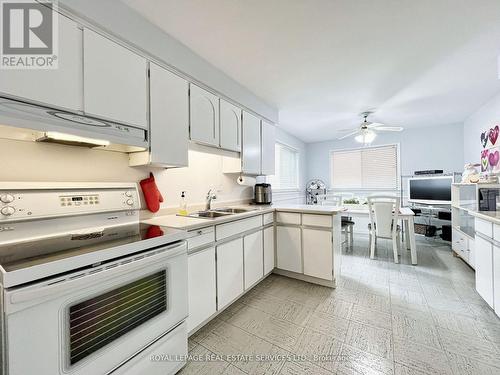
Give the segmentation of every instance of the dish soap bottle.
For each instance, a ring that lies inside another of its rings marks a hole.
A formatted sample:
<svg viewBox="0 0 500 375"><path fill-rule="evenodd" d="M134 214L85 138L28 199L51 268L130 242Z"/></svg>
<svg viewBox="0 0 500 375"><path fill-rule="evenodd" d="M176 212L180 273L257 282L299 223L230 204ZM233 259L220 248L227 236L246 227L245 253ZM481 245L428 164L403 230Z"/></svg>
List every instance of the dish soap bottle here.
<svg viewBox="0 0 500 375"><path fill-rule="evenodd" d="M185 197L185 191L182 191L181 193L181 197L180 202L178 214L182 216L187 216L188 214L187 209L187 205Z"/></svg>

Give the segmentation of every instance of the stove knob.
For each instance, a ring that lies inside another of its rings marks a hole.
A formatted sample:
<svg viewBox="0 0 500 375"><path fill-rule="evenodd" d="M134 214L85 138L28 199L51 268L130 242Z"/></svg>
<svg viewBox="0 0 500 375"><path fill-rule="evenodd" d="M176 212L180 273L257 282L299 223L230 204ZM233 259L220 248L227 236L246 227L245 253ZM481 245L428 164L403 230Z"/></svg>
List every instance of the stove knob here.
<svg viewBox="0 0 500 375"><path fill-rule="evenodd" d="M9 216L15 213L15 208L11 206L5 206L0 210L1 214L5 216Z"/></svg>
<svg viewBox="0 0 500 375"><path fill-rule="evenodd" d="M0 198L1 202L6 203L10 203L14 201L14 196L10 194L4 194L0 196Z"/></svg>
<svg viewBox="0 0 500 375"><path fill-rule="evenodd" d="M125 191L125 195L128 197L132 197L132 192L131 191L127 191L126 193Z"/></svg>
<svg viewBox="0 0 500 375"><path fill-rule="evenodd" d="M127 205L132 206L133 206L134 202L132 199L128 199L126 202Z"/></svg>

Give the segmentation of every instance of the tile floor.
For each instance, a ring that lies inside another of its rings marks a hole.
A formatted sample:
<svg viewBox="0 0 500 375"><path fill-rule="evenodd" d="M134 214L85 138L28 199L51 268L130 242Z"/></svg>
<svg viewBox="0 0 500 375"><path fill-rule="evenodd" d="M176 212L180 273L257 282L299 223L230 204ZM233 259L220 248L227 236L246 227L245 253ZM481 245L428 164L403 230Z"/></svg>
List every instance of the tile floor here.
<svg viewBox="0 0 500 375"><path fill-rule="evenodd" d="M474 272L460 260L453 257L448 245L422 238L418 240L419 266L410 266L409 252L402 250L401 264L393 264L390 244L380 240L376 261L368 259L367 238L356 236L354 251L345 251L342 260L342 279L335 290L275 275L271 275L189 339L189 350L193 358L180 373L185 374L403 374L500 374L500 321L474 290Z"/></svg>

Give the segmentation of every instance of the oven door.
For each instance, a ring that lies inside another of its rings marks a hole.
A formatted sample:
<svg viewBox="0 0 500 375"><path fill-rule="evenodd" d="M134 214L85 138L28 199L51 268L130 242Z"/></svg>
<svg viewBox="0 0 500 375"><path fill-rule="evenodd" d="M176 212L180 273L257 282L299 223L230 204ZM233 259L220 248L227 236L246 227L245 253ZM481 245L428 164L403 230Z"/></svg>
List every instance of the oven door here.
<svg viewBox="0 0 500 375"><path fill-rule="evenodd" d="M187 258L185 241L168 246L158 248L30 286L7 290L4 294L6 354L6 365L9 375L37 374L42 375L70 374L87 375L106 374L129 359L170 330L187 317Z"/></svg>

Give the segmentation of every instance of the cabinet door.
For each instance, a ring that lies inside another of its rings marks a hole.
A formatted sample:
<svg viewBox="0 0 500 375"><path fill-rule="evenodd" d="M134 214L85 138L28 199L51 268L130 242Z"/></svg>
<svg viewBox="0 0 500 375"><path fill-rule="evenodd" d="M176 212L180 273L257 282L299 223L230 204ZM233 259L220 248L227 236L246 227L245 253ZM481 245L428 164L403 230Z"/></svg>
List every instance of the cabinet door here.
<svg viewBox="0 0 500 375"><path fill-rule="evenodd" d="M244 268L245 290L252 286L263 277L263 237L262 230L251 234L244 237Z"/></svg>
<svg viewBox="0 0 500 375"><path fill-rule="evenodd" d="M217 309L221 310L243 293L244 289L243 260L243 239L241 238L216 246L217 258L216 262L217 266Z"/></svg>
<svg viewBox="0 0 500 375"><path fill-rule="evenodd" d="M475 270L476 290L487 303L491 306L493 306L493 254L492 256L493 248L491 243L476 235L475 242Z"/></svg>
<svg viewBox="0 0 500 375"><path fill-rule="evenodd" d="M304 228L302 231L303 245L304 274L307 275L323 279L332 280L333 276L333 251L332 234L330 231Z"/></svg>
<svg viewBox="0 0 500 375"><path fill-rule="evenodd" d="M262 128L261 132L262 140L261 155L262 159L261 166L261 175L275 175L275 132L276 132L275 128L272 124L262 121Z"/></svg>
<svg viewBox="0 0 500 375"><path fill-rule="evenodd" d="M84 46L83 50L84 60L84 111L88 114L140 127L147 128L147 60L126 48L88 29L84 29Z"/></svg>
<svg viewBox="0 0 500 375"><path fill-rule="evenodd" d="M228 150L240 152L241 150L241 120L242 110L230 103L220 98L220 147Z"/></svg>
<svg viewBox="0 0 500 375"><path fill-rule="evenodd" d="M277 226L276 230L277 242L277 268L294 272L302 273L302 262L301 239L301 229L298 227L293 227Z"/></svg>
<svg viewBox="0 0 500 375"><path fill-rule="evenodd" d="M242 146L242 169L244 173L259 175L261 172L261 154L260 119L253 115L244 111L243 112L243 120L242 125L243 129Z"/></svg>
<svg viewBox="0 0 500 375"><path fill-rule="evenodd" d="M190 136L191 140L205 144L216 146L219 146L219 98L215 95L195 85L191 84L190 87Z"/></svg>
<svg viewBox="0 0 500 375"><path fill-rule="evenodd" d="M275 264L275 260L274 231L274 227L269 227L263 230L264 262L264 275L269 274L274 268Z"/></svg>
<svg viewBox="0 0 500 375"><path fill-rule="evenodd" d="M500 247L494 246L493 249L493 271L494 283L493 287L494 293L493 305L496 314L500 317Z"/></svg>
<svg viewBox="0 0 500 375"><path fill-rule="evenodd" d="M150 112L151 120L150 126L151 154L151 164L162 166L175 166L179 167L188 165L189 118L189 98L188 93L189 85L187 81L178 76L155 64L150 64Z"/></svg>
<svg viewBox="0 0 500 375"><path fill-rule="evenodd" d="M0 92L32 101L39 102L51 106L59 107L71 110L82 110L83 94L82 82L83 78L82 69L82 31L75 22L62 15L58 15L58 36L59 40L58 53L58 68L49 70L0 70Z"/></svg>
<svg viewBox="0 0 500 375"><path fill-rule="evenodd" d="M191 331L216 312L216 276L215 253L215 247L211 247L194 254L189 255L188 260L188 292L189 314L187 321L188 327L188 331Z"/></svg>

